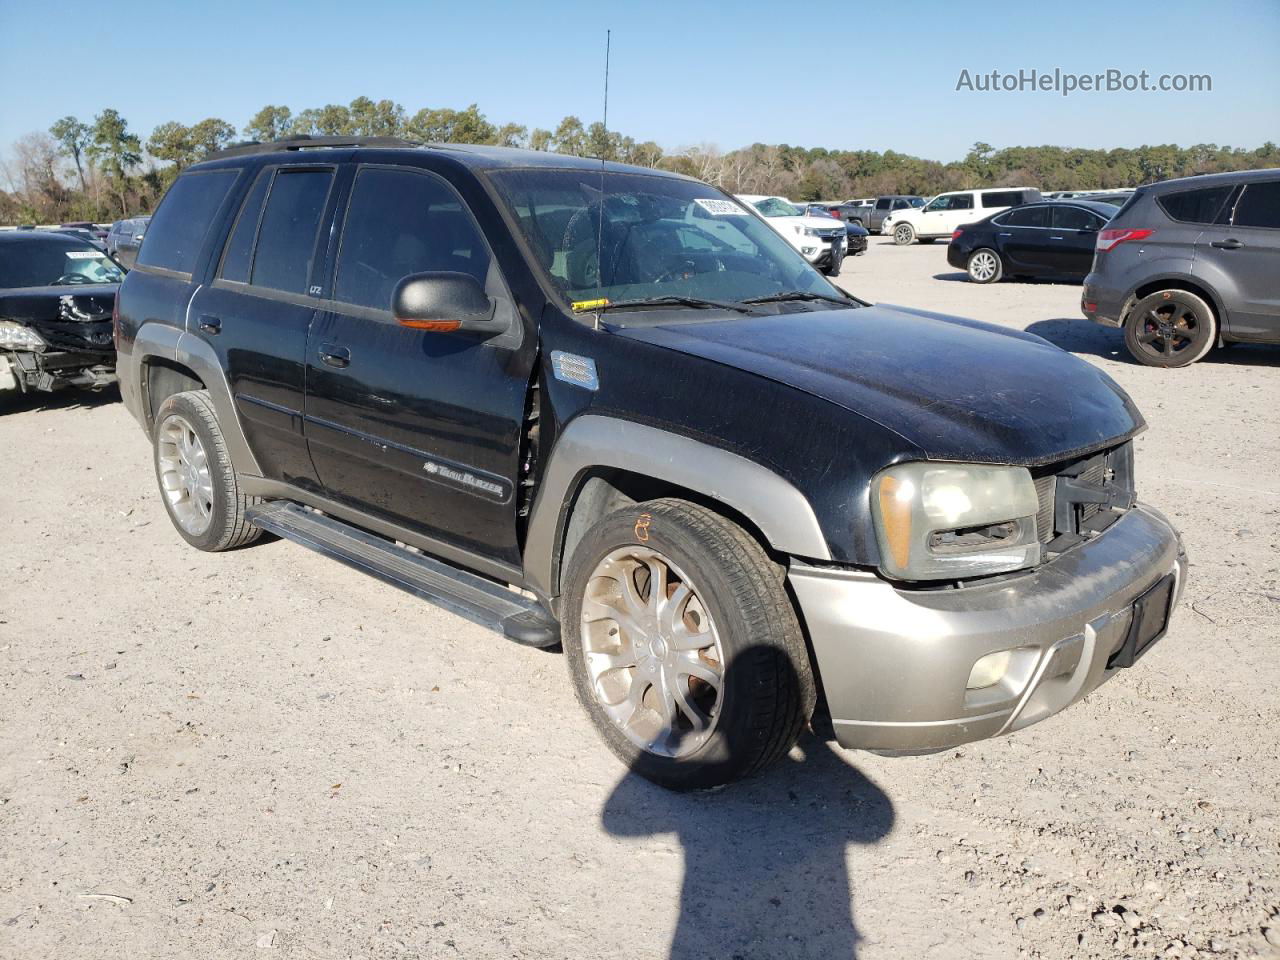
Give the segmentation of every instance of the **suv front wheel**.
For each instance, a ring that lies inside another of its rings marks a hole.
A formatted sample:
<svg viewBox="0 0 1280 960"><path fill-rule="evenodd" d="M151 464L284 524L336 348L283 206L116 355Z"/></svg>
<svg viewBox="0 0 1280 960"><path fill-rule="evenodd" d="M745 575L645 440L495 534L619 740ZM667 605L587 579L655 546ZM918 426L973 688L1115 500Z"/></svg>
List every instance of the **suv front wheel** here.
<svg viewBox="0 0 1280 960"><path fill-rule="evenodd" d="M896 245L910 245L915 241L916 237L915 231L911 224L907 223L900 223L895 226L893 230L893 238Z"/></svg>
<svg viewBox="0 0 1280 960"><path fill-rule="evenodd" d="M1154 367L1171 368L1186 366L1202 358L1213 346L1216 330L1216 321L1212 309L1204 299L1188 291L1175 288L1155 292L1136 303L1130 311L1124 325L1126 347L1138 362Z"/></svg>
<svg viewBox="0 0 1280 960"><path fill-rule="evenodd" d="M244 545L257 539L262 531L247 521L246 512L258 500L241 492L209 394L203 390L178 393L164 399L156 416L153 436L155 469L165 507L177 531L191 545L205 551L216 552Z"/></svg>
<svg viewBox="0 0 1280 960"><path fill-rule="evenodd" d="M784 585L785 573L743 529L708 509L679 499L658 499L617 510L596 522L573 552L566 579L563 643L576 695L607 745L630 769L668 788L687 789L720 785L754 773L786 755L814 710L815 685L802 633Z"/></svg>

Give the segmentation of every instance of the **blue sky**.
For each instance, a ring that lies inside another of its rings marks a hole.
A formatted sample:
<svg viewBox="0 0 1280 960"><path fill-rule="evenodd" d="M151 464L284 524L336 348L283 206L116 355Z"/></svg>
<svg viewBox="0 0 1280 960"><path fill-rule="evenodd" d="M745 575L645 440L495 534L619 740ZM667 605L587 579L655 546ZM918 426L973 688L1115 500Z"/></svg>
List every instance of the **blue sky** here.
<svg viewBox="0 0 1280 960"><path fill-rule="evenodd" d="M212 5L136 0L69 22L45 2L0 0L0 86L7 94L0 112L0 152L16 138L71 112L86 120L106 106L116 107L144 138L158 122L219 116L240 127L262 104L283 103L296 110L365 96L398 100L407 108L477 104L493 121L552 127L564 114L599 119L605 28L613 29L610 127L669 148L706 142L729 149L755 141L899 151L945 160L961 157L972 143L1101 147L1206 142L1254 147L1280 134L1280 0L1032 3L862 2L787 4L753 0L473 2L222 0ZM1116 69L1211 74L1214 89L1207 93L968 93L955 90L960 71L1055 69L1080 73Z"/></svg>

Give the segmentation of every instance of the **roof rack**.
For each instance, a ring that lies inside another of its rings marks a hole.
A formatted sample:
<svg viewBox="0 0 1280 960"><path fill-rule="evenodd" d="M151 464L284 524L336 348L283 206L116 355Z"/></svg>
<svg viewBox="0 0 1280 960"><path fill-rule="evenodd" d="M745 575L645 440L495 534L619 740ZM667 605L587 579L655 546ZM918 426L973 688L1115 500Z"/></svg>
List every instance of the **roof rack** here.
<svg viewBox="0 0 1280 960"><path fill-rule="evenodd" d="M233 145L222 150L210 154L204 159L217 159L263 153L324 148L378 147L393 148L416 147L423 145L418 142L390 136L323 136L297 135L269 142L249 141Z"/></svg>

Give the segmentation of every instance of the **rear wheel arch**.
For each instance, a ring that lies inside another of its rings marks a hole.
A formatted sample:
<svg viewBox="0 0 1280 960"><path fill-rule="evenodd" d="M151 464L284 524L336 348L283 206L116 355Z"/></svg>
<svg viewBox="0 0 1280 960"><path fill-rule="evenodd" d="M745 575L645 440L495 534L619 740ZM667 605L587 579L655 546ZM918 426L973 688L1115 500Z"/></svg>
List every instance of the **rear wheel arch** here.
<svg viewBox="0 0 1280 960"><path fill-rule="evenodd" d="M1135 288L1126 299L1121 318L1121 324L1126 323L1133 308L1137 303L1154 293L1164 290L1178 289L1194 294L1205 301L1213 311L1218 333L1222 332L1225 319L1225 311L1215 290L1210 286L1185 277L1175 276L1167 276L1143 282Z"/></svg>
<svg viewBox="0 0 1280 960"><path fill-rule="evenodd" d="M157 413L166 399L174 394L205 389L206 385L194 370L179 362L161 356L151 355L142 360L142 375L140 380L143 387L148 430L154 425Z"/></svg>

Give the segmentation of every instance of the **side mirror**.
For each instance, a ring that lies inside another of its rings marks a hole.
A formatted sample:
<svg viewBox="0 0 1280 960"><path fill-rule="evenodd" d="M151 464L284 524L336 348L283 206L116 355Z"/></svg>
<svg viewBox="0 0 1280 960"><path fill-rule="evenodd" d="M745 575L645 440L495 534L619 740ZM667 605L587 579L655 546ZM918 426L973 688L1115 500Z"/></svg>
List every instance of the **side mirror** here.
<svg viewBox="0 0 1280 960"><path fill-rule="evenodd" d="M456 272L431 272L409 275L397 284L392 297L391 310L398 323L410 328L440 332L465 330L499 332L499 325L494 319L495 305L472 275Z"/></svg>

